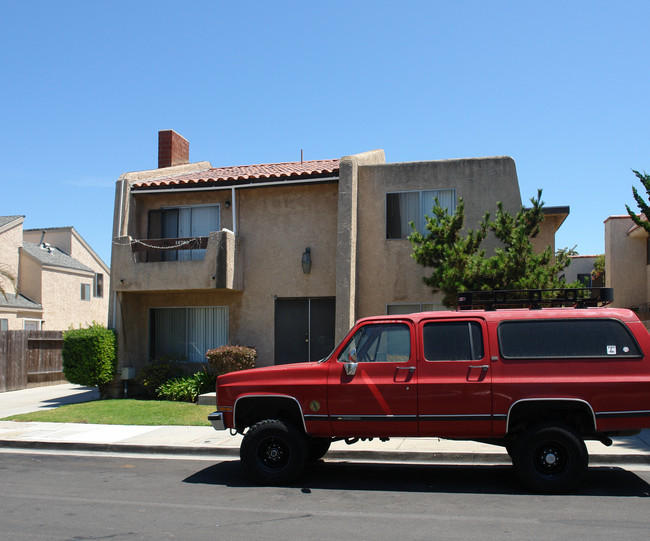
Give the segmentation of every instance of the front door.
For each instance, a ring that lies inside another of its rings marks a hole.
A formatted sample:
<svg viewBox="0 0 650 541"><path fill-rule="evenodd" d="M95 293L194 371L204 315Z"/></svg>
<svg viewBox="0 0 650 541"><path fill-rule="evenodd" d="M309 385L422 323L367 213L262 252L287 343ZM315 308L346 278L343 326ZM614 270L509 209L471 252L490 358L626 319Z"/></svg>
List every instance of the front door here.
<svg viewBox="0 0 650 541"><path fill-rule="evenodd" d="M490 436L492 428L491 389L492 378L485 325L481 319L428 320L420 323L420 334L423 344L423 358L418 365L418 398L419 430L420 436Z"/></svg>
<svg viewBox="0 0 650 541"><path fill-rule="evenodd" d="M317 361L329 355L334 348L335 320L335 298L299 298L297 299L277 299L275 313L275 364L282 364L300 362Z"/></svg>
<svg viewBox="0 0 650 541"><path fill-rule="evenodd" d="M379 322L366 324L358 328L337 357L329 360L328 381L328 405L330 421L335 436L417 436L417 367L412 324L408 322Z"/></svg>

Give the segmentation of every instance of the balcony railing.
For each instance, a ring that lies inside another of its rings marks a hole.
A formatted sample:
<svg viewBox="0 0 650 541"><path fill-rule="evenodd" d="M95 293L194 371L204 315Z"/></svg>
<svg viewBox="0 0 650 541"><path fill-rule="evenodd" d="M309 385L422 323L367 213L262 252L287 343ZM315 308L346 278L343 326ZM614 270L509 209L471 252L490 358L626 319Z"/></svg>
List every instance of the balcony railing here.
<svg viewBox="0 0 650 541"><path fill-rule="evenodd" d="M219 289L241 290L243 286L240 240L236 238L233 232L224 229L205 237L170 239L133 239L129 237L114 238L112 260L112 289L116 291L153 291Z"/></svg>
<svg viewBox="0 0 650 541"><path fill-rule="evenodd" d="M196 237L192 238L164 239L135 239L131 241L131 249L137 262L148 262L198 260L203 260L208 243L209 237Z"/></svg>

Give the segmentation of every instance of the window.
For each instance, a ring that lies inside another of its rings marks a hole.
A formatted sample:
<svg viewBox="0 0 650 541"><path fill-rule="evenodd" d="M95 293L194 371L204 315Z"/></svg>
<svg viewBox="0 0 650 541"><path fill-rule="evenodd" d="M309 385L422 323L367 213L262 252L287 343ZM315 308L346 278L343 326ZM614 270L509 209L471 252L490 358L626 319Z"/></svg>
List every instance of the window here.
<svg viewBox="0 0 650 541"><path fill-rule="evenodd" d="M639 346L625 325L619 321L604 319L577 319L567 320L503 321L498 328L499 345L502 356L507 359L568 358L587 358L640 357L641 353Z"/></svg>
<svg viewBox="0 0 650 541"><path fill-rule="evenodd" d="M386 239L399 239L406 238L411 232L410 222L414 222L416 229L421 232L425 232L425 215L431 215L437 197L439 205L452 214L456 209L456 189L442 189L436 190L386 193Z"/></svg>
<svg viewBox="0 0 650 541"><path fill-rule="evenodd" d="M39 331L41 330L42 324L41 320L28 319L24 319L23 322L23 328L24 330L33 331Z"/></svg>
<svg viewBox="0 0 650 541"><path fill-rule="evenodd" d="M91 288L90 284L86 284L82 283L81 286L81 300L84 301L90 301L90 294Z"/></svg>
<svg viewBox="0 0 650 541"><path fill-rule="evenodd" d="M94 278L93 289L93 296L99 298L103 298L104 280L103 274L97 273Z"/></svg>
<svg viewBox="0 0 650 541"><path fill-rule="evenodd" d="M433 303L405 303L401 304L387 304L387 315L394 315L407 314L426 311L437 311L446 309L443 304Z"/></svg>
<svg viewBox="0 0 650 541"><path fill-rule="evenodd" d="M589 273L578 273L577 276L577 281L586 287L592 287L592 275Z"/></svg>
<svg viewBox="0 0 650 541"><path fill-rule="evenodd" d="M359 362L407 362L410 357L410 334L409 327L405 324L369 324L360 328L350 340L338 359L339 362L347 362L353 357Z"/></svg>
<svg viewBox="0 0 650 541"><path fill-rule="evenodd" d="M478 322L470 321L453 321L451 322L434 322L425 324L423 331L424 357L428 361L461 360L479 360L484 356L483 340L481 326Z"/></svg>
<svg viewBox="0 0 650 541"><path fill-rule="evenodd" d="M228 344L228 307L191 307L189 308L161 308L151 309L150 315L151 319L150 327L151 355L155 358L165 357L178 360L184 360L192 362L205 362L205 354L207 350Z"/></svg>
<svg viewBox="0 0 650 541"><path fill-rule="evenodd" d="M8 319L4 318L0 318L0 331L4 331L8 330Z"/></svg>
<svg viewBox="0 0 650 541"><path fill-rule="evenodd" d="M203 205L153 210L149 212L148 238L153 239L172 239L206 237L212 232L220 230L220 214L218 205ZM183 260L203 260L205 253L205 249L193 249L189 250L163 250L162 257L158 256L158 260L170 261Z"/></svg>

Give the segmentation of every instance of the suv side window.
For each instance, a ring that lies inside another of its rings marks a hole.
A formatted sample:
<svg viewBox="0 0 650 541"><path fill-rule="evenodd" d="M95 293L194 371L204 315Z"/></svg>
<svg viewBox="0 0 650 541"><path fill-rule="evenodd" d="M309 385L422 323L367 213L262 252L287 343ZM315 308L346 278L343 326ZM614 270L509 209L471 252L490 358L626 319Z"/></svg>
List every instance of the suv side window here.
<svg viewBox="0 0 650 541"><path fill-rule="evenodd" d="M620 321L609 319L581 319L555 320L502 321L499 325L498 330L499 346L502 356L507 359L570 358L620 358L641 357L641 351L636 341L626 326Z"/></svg>
<svg viewBox="0 0 650 541"><path fill-rule="evenodd" d="M356 350L356 362L405 362L409 360L411 343L409 326L405 324L388 323L386 324L369 324L362 327L354 334L338 358L338 362L349 362L351 353Z"/></svg>
<svg viewBox="0 0 650 541"><path fill-rule="evenodd" d="M461 360L477 360L482 358L484 354L483 338L480 323L473 321L449 321L447 322L432 322L424 324L423 333L424 355L426 361Z"/></svg>

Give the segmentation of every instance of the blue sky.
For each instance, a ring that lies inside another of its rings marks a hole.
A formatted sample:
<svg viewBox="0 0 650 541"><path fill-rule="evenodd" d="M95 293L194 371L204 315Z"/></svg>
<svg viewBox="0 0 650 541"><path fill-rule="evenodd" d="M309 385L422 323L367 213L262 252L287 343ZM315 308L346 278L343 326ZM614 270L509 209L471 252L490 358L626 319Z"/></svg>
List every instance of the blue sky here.
<svg viewBox="0 0 650 541"><path fill-rule="evenodd" d="M0 184L0 215L25 214L25 228L73 226L109 264L115 180L124 172L157 167L157 132L172 128L190 140L190 159L222 166L299 160L302 148L306 159L328 159L382 147L389 162L508 155L515 159L524 203L542 187L546 206L569 205L572 213L557 234L557 247L576 246L581 255L604 251L603 221L610 215L623 215L636 179L630 169L650 170L649 44L650 1L389 1L266 2L240 1L20 1L0 0Z"/></svg>

